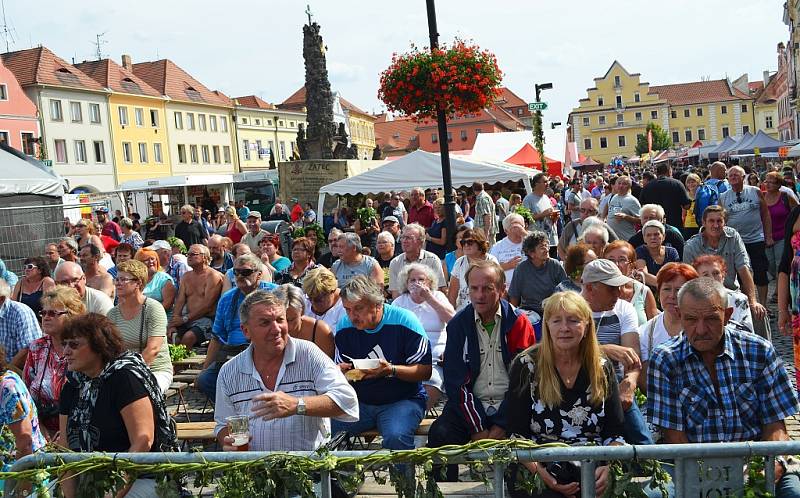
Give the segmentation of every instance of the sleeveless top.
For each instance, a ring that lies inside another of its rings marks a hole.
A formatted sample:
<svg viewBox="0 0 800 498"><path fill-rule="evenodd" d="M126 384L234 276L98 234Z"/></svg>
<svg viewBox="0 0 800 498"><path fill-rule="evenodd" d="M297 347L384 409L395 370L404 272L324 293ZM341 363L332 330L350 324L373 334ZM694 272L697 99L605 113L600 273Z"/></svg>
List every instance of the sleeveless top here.
<svg viewBox="0 0 800 498"><path fill-rule="evenodd" d="M228 228L226 232L226 236L232 240L235 245L240 242L242 237L246 234L240 232L235 223L233 223L228 225Z"/></svg>
<svg viewBox="0 0 800 498"><path fill-rule="evenodd" d="M785 228L785 224L791 210L790 211L787 195L785 192L781 192L777 202L772 205L768 205L769 214L772 221L772 232L773 240L780 241L784 238Z"/></svg>
<svg viewBox="0 0 800 498"><path fill-rule="evenodd" d="M39 318L39 314L42 309L42 306L40 301L43 293L43 279L39 285L36 291L29 294L24 293L22 289L22 285L20 285L19 302L23 303L33 310L37 318Z"/></svg>
<svg viewBox="0 0 800 498"><path fill-rule="evenodd" d="M157 271L151 278L146 285L143 291L144 295L161 303L163 303L163 293L162 293L164 285L168 282L173 282L174 286L174 281L172 277L163 271Z"/></svg>
<svg viewBox="0 0 800 498"><path fill-rule="evenodd" d="M631 302L636 311L638 324L640 326L648 321L645 312L645 299L647 291L646 285L638 281L633 281L634 291Z"/></svg>

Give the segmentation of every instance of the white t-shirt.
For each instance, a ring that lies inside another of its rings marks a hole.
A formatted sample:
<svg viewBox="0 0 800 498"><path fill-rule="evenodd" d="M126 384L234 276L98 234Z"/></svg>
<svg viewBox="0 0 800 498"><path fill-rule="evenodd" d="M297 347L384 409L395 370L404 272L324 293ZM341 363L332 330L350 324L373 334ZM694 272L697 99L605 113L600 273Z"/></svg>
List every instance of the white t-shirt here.
<svg viewBox="0 0 800 498"><path fill-rule="evenodd" d="M640 349L640 357L642 362L649 361L650 353L657 346L667 341L672 338L669 334L664 325L664 311L657 315L639 327ZM650 330L653 325L652 336L653 339L652 346L650 342Z"/></svg>
<svg viewBox="0 0 800 498"><path fill-rule="evenodd" d="M337 331L337 325L341 317L345 315L346 312L343 306L341 298L338 298L336 303L327 311L321 315L317 315L312 309L310 300L306 296L306 303L304 315L325 322L330 328L333 334L335 335Z"/></svg>
<svg viewBox="0 0 800 498"><path fill-rule="evenodd" d="M470 303L469 296L469 290L465 275L470 266L468 257L465 255L458 258L454 264L450 276L458 279L459 283L459 289L455 307L458 312ZM498 262L496 257L490 254L486 254L486 261Z"/></svg>
<svg viewBox="0 0 800 498"><path fill-rule="evenodd" d="M610 344L621 345L621 336L627 333L638 332L638 320L636 310L630 302L619 298L613 309L609 311L597 312L593 312L592 315L596 325L598 341L602 345Z"/></svg>
<svg viewBox="0 0 800 498"><path fill-rule="evenodd" d="M519 256L523 257L520 262L524 260L524 256L522 253L522 242L515 244L506 237L494 244L488 253L492 255L502 264L513 259L514 257ZM514 268L505 271L506 281L506 286L509 286L514 273Z"/></svg>
<svg viewBox="0 0 800 498"><path fill-rule="evenodd" d="M406 309L412 312L420 321L428 336L434 363L438 360L442 358L446 343L446 327L447 323L442 321L439 317L436 311L427 301L419 304L414 302L410 294L406 292L402 294L392 302L392 305ZM440 302L450 304L445 294L435 289L432 293L435 299Z"/></svg>

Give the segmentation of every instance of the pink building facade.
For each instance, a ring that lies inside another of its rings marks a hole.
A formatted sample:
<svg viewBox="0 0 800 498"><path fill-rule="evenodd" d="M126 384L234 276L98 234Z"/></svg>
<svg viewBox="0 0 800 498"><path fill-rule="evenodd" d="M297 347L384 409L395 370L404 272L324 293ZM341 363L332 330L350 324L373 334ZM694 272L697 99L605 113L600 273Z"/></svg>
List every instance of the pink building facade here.
<svg viewBox="0 0 800 498"><path fill-rule="evenodd" d="M38 140L40 136L40 128L36 104L25 94L14 75L0 60L0 140L4 140L8 145L34 157L38 157Z"/></svg>

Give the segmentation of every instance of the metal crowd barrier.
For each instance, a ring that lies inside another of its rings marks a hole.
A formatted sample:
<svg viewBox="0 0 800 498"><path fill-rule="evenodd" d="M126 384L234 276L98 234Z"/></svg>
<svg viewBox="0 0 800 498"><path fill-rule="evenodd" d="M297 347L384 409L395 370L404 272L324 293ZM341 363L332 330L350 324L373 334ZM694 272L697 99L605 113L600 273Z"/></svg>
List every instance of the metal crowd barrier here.
<svg viewBox="0 0 800 498"><path fill-rule="evenodd" d="M778 442L702 443L668 445L559 447L536 450L512 450L518 459L542 462L561 461L581 461L581 498L595 498L595 470L597 463L609 460L666 460L674 462L675 497L723 498L739 495L744 486L743 465L753 456L767 457L765 464L765 478L768 492L774 494L774 456L800 454L800 441ZM256 460L265 456L266 452L211 452L207 453L113 453L115 460L129 460L138 464L231 462ZM39 453L21 458L11 468L12 472L73 462L99 456L113 456L105 453ZM448 459L448 464L468 461L486 461L494 455L493 449L467 452ZM505 496L504 465L495 463L493 473L493 494L499 498ZM321 471L321 497L331 498L330 471ZM339 451L330 453L338 457L363 457L374 455L376 451ZM313 452L281 452L282 455L293 455L316 459L322 458ZM13 496L14 481L6 480L4 496Z"/></svg>

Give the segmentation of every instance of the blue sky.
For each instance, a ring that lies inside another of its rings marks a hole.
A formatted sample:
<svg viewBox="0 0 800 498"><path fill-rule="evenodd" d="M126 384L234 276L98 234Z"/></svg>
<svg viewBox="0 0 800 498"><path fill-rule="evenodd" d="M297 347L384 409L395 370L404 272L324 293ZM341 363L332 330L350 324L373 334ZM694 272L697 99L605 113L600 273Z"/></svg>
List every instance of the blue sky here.
<svg viewBox="0 0 800 498"><path fill-rule="evenodd" d="M763 70L777 70L776 43L788 40L788 29L782 22L782 1L774 0L678 0L662 3L621 0L519 1L438 0L436 5L441 41L452 41L455 36L471 40L495 53L505 74L504 84L526 100L533 100L535 82L552 82L555 88L542 96L550 105L544 121L563 121L597 76L602 76L615 59L653 85L738 76L748 72L751 80L761 79ZM307 1L271 0L188 1L184 0L118 2L91 0L29 2L5 0L6 22L13 30L12 50L43 44L69 62L95 59L94 35L105 32L102 53L118 62L122 53L131 54L135 62L168 57L212 89L218 89L233 97L253 93L270 102L281 102L303 84L302 35ZM425 0L317 0L310 3L328 49L328 68L333 89L366 111L379 111L382 105L377 98L378 74L389 65L392 53L407 51L411 44L428 45Z"/></svg>

